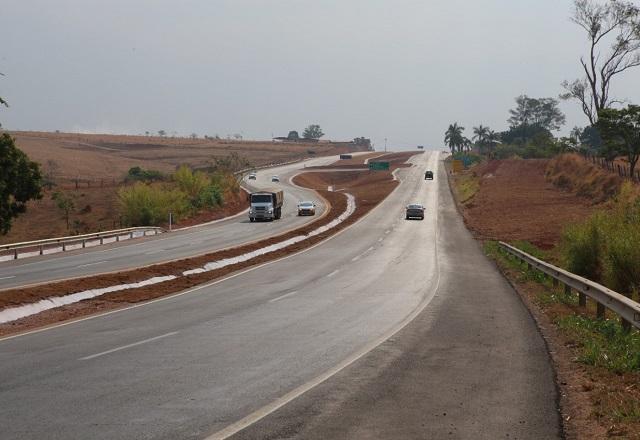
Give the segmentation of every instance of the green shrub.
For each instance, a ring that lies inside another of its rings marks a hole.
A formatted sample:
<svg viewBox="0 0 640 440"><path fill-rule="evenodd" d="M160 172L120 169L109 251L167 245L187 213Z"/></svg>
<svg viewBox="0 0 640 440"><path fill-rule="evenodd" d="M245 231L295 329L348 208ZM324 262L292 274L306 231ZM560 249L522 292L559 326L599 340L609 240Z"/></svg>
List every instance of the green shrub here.
<svg viewBox="0 0 640 440"><path fill-rule="evenodd" d="M145 170L138 166L129 169L126 180L133 181L143 181L148 182L155 181L164 180L165 176L162 172L155 170Z"/></svg>
<svg viewBox="0 0 640 440"><path fill-rule="evenodd" d="M170 190L138 182L134 186L121 188L118 192L118 199L123 220L127 224L134 226L156 226L168 221L169 212L173 213L173 218L177 221L185 216L190 212L191 208L188 198L185 193L177 189Z"/></svg>
<svg viewBox="0 0 640 440"><path fill-rule="evenodd" d="M601 277L601 253L603 233L598 216L593 216L584 223L573 225L567 228L564 233L561 246L567 270L576 274L595 281L599 281Z"/></svg>
<svg viewBox="0 0 640 440"><path fill-rule="evenodd" d="M216 185L212 184L205 188L201 191L198 197L197 203L197 207L202 208L209 208L219 206L223 203L223 197L221 189Z"/></svg>

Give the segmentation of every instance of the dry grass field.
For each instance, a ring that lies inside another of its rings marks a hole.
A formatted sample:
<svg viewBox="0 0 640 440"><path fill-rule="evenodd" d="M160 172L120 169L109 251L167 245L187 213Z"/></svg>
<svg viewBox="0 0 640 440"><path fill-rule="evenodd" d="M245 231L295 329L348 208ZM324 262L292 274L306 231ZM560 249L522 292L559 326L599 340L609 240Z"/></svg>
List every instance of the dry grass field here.
<svg viewBox="0 0 640 440"><path fill-rule="evenodd" d="M193 167L204 167L210 165L214 158L236 153L256 166L322 155L337 154L355 150L344 143L319 142L315 143L287 143L267 141L241 141L221 139L199 139L145 136L32 132L12 132L18 147L22 150L33 160L46 167L49 161L54 161L59 168L57 172L59 178L89 180L111 179L121 180L130 168L135 166L166 172L174 171L180 164L187 164Z"/></svg>
<svg viewBox="0 0 640 440"><path fill-rule="evenodd" d="M33 160L41 164L44 173L49 173L56 185L50 190L45 190L42 199L28 203L28 211L16 219L10 232L4 236L0 236L0 244L25 241L112 229L122 226L118 208L117 191L123 184L129 168L136 166L169 174L182 164L197 168L210 166L214 159L236 153L254 166L276 163L324 155L331 155L357 150L346 143L319 142L315 143L292 143L180 138L150 136L102 135L39 132L12 132L18 147ZM184 225L211 220L243 209L236 196L228 196L225 206L196 214L194 218L183 220ZM51 198L54 191L62 191L73 199L74 207L70 215L70 226L68 230L64 216Z"/></svg>

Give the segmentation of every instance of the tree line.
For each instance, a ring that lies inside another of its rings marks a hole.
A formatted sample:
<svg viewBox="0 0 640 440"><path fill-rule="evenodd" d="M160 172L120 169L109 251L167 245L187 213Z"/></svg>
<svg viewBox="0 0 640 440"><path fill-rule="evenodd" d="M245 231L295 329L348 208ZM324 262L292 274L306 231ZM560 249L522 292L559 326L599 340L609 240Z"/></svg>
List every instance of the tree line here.
<svg viewBox="0 0 640 440"><path fill-rule="evenodd" d="M630 174L634 174L640 155L640 106L616 98L610 94L612 83L617 76L640 65L640 8L630 1L613 0L603 3L592 0L575 0L571 20L586 32L588 43L588 55L580 58L580 64L584 77L562 83L565 92L559 95L559 99L577 101L589 124L582 128L575 126L567 137L556 137L552 134L565 124L566 118L559 108L559 101L555 98L532 98L526 95L517 96L515 108L509 110L508 129L498 133L481 124L473 129L473 137L469 140L464 134L464 127L455 122L446 129L444 141L454 154L473 151L492 157L502 158L514 155L522 157L548 157L567 151L576 151L591 155L598 155L609 161L621 156L629 162Z"/></svg>

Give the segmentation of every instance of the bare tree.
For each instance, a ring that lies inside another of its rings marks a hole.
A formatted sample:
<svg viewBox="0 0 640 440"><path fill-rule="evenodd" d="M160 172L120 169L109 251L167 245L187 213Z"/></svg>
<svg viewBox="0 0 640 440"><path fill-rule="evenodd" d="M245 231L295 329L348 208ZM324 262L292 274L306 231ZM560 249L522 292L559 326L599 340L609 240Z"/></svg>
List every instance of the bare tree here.
<svg viewBox="0 0 640 440"><path fill-rule="evenodd" d="M594 0L574 0L575 8L572 21L584 29L587 33L590 45L588 59L581 57L580 61L586 77L571 82L565 81L561 84L567 92L559 96L563 99L575 99L579 101L583 111L593 126L597 121L599 111L610 107L613 103L622 102L612 98L609 93L612 78L617 75L627 70L640 65L640 8L632 3L622 0L610 0L605 4L598 3ZM609 51L605 54L601 48L610 43Z"/></svg>

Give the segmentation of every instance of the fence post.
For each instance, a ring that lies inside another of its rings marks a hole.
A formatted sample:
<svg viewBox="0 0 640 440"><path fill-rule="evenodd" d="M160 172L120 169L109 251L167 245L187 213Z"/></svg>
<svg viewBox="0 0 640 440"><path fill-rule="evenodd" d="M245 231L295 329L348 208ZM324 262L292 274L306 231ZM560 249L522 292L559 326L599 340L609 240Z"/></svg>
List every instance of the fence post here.
<svg viewBox="0 0 640 440"><path fill-rule="evenodd" d="M605 319L605 309L604 305L598 302L597 303L597 318L600 319Z"/></svg>

